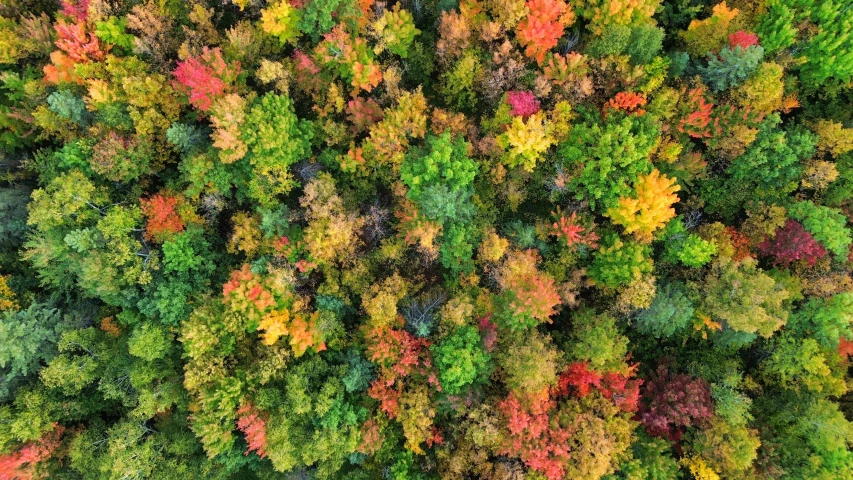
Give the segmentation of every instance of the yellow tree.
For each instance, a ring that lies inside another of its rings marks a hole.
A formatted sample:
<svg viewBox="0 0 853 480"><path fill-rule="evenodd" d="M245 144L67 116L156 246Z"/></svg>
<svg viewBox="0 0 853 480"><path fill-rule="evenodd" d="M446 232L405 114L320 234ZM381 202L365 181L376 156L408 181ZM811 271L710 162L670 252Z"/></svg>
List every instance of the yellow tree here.
<svg viewBox="0 0 853 480"><path fill-rule="evenodd" d="M657 229L662 227L675 216L675 210L671 207L680 200L675 193L681 189L675 183L675 179L668 178L656 169L647 175L639 177L634 188L634 196L620 198L617 206L609 208L605 214L615 223L624 227L626 233L632 233L639 242L647 242L651 240L651 234Z"/></svg>

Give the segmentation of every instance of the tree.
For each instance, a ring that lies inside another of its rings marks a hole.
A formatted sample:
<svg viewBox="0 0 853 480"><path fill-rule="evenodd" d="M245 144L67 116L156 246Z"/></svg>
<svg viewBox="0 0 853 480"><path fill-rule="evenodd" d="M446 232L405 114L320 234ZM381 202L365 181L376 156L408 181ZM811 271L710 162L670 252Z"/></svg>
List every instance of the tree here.
<svg viewBox="0 0 853 480"><path fill-rule="evenodd" d="M631 241L623 242L615 233L604 237L600 248L595 254L588 273L593 280L608 288L617 288L640 278L645 274L651 273L653 269L653 262L649 255L649 248Z"/></svg>
<svg viewBox="0 0 853 480"><path fill-rule="evenodd" d="M775 343L772 355L763 362L762 373L768 383L779 387L797 392L809 392L831 396L842 395L847 389L845 383L827 364L827 360L816 340L809 338L799 340L788 337L782 337Z"/></svg>
<svg viewBox="0 0 853 480"><path fill-rule="evenodd" d="M773 238L760 243L758 247L762 254L774 257L774 264L788 266L793 262L801 260L805 261L810 265L814 265L815 261L826 256L827 252L803 227L800 223L789 218L783 227L777 229Z"/></svg>
<svg viewBox="0 0 853 480"><path fill-rule="evenodd" d="M787 322L788 314L784 303L790 294L783 285L761 271L752 259L743 259L739 265L729 260L721 258L713 266L702 287L701 311L722 322L724 326L738 332L761 335L767 339Z"/></svg>
<svg viewBox="0 0 853 480"><path fill-rule="evenodd" d="M561 302L558 292L556 291L554 279L547 274L539 272L536 267L538 256L533 250L511 252L507 257L500 271L499 282L503 290L500 296L496 298L498 310L496 317L505 326L513 330L520 328L528 328L543 322L550 322L550 316L556 313L555 309Z"/></svg>
<svg viewBox="0 0 853 480"><path fill-rule="evenodd" d="M850 245L853 241L849 230L846 226L847 221L844 215L832 208L816 204L810 201L802 201L796 203L789 208L789 215L793 218L800 221L808 232L833 254L843 258L847 256Z"/></svg>
<svg viewBox="0 0 853 480"><path fill-rule="evenodd" d="M642 333L654 336L656 338L670 337L683 330L692 323L694 308L693 303L683 294L681 289L676 284L667 284L656 289L656 294L650 307L639 314L633 326Z"/></svg>
<svg viewBox="0 0 853 480"><path fill-rule="evenodd" d="M516 34L519 41L525 48L525 55L534 59L540 64L544 61L545 55L551 48L555 47L565 28L574 23L575 15L571 7L561 0L528 0L526 4L529 14L517 25Z"/></svg>
<svg viewBox="0 0 853 480"><path fill-rule="evenodd" d="M205 47L201 55L197 57L190 57L179 63L173 74L176 79L178 89L187 95L191 104L200 111L207 112L211 107L214 100L230 92L240 72L240 64L236 63L230 66L226 63L219 48L209 49Z"/></svg>
<svg viewBox="0 0 853 480"><path fill-rule="evenodd" d="M638 415L649 434L656 436L667 436L676 440L680 437L684 427L702 425L713 416L713 407L708 384L702 379L694 379L688 375L670 373L666 366L659 365L655 376L646 382L643 391L643 398Z"/></svg>
<svg viewBox="0 0 853 480"><path fill-rule="evenodd" d="M456 329L446 338L435 344L431 348L443 391L449 395L457 395L463 392L463 388L486 376L488 371L490 355L484 351L479 331L475 327L464 326Z"/></svg>
<svg viewBox="0 0 853 480"><path fill-rule="evenodd" d="M624 116L610 115L603 125L591 119L572 128L566 141L562 143L559 152L572 174L567 186L576 199L588 200L593 208L605 209L615 205L619 197L631 195L630 183L639 176L651 173L652 167L648 157L659 134L658 129L650 116Z"/></svg>
<svg viewBox="0 0 853 480"><path fill-rule="evenodd" d="M678 185L674 185L676 180L668 178L655 169L649 175L639 177L634 186L636 198L630 197L619 198L619 206L608 209L606 213L614 223L624 226L626 233L632 233L640 239L649 240L652 233L659 228L663 227L671 218L675 217L675 211L671 206L678 202L678 197L674 193L681 189Z"/></svg>

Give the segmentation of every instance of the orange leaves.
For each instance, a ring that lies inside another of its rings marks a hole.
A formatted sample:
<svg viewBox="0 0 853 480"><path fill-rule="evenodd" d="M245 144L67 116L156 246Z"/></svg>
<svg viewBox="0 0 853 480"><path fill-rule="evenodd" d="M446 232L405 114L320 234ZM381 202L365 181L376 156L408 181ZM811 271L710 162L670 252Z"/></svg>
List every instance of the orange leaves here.
<svg viewBox="0 0 853 480"><path fill-rule="evenodd" d="M556 421L552 421L549 415L556 408L556 402L549 397L547 389L542 394L523 402L512 393L496 406L505 419L510 435L500 446L502 453L519 456L527 466L542 473L550 480L565 478L565 465L570 459L570 451L569 440L573 432Z"/></svg>
<svg viewBox="0 0 853 480"><path fill-rule="evenodd" d="M544 61L545 55L550 49L556 46L563 33L564 28L574 23L575 15L571 7L561 0L528 0L527 5L530 14L519 23L516 32L518 40L526 47L525 53L528 57L533 58L540 64Z"/></svg>
<svg viewBox="0 0 853 480"><path fill-rule="evenodd" d="M148 221L145 234L146 238L159 242L163 241L173 234L180 232L184 229L184 224L178 213L177 209L181 198L174 196L166 195L158 193L147 199L141 199L140 202L143 214L148 217Z"/></svg>
<svg viewBox="0 0 853 480"><path fill-rule="evenodd" d="M653 232L659 228L663 227L671 218L675 217L675 211L671 206L678 202L678 196L674 193L680 190L680 186L676 185L674 178L670 179L655 169L649 175L640 177L635 184L635 198L629 197L619 198L619 206L608 209L606 213L615 223L623 226L626 233L632 233L642 241L649 241Z"/></svg>
<svg viewBox="0 0 853 480"><path fill-rule="evenodd" d="M35 465L49 458L60 445L60 438L64 431L64 427L55 423L53 429L37 441L28 443L16 451L5 455L0 455L0 480L31 480L37 478L35 470Z"/></svg>
<svg viewBox="0 0 853 480"><path fill-rule="evenodd" d="M261 320L257 330L266 330L262 335L262 342L266 345L274 345L281 336L290 336L290 344L296 357L301 357L310 347L316 352L324 351L326 347L321 334L315 327L320 313L314 312L308 319L300 312L291 313L286 309L270 311Z"/></svg>
<svg viewBox="0 0 853 480"><path fill-rule="evenodd" d="M75 83L81 85L85 83L83 79L77 76L74 69L75 63L70 57L62 52L57 50L50 54L51 63L44 66L43 71L45 75L44 79L46 83L57 85L61 83Z"/></svg>
<svg viewBox="0 0 853 480"><path fill-rule="evenodd" d="M561 302L553 277L539 271L536 267L539 257L533 250L511 252L501 269L499 277L499 282L507 297L509 310L514 319L525 325L532 323L550 321L549 317L556 312L556 308Z"/></svg>
<svg viewBox="0 0 853 480"><path fill-rule="evenodd" d="M382 79L382 73L380 69L375 63L369 62L365 64L356 61L352 66L352 78L351 85L356 89L355 93L360 89L369 92L375 87L378 86Z"/></svg>
<svg viewBox="0 0 853 480"><path fill-rule="evenodd" d="M681 119L678 128L679 132L686 133L694 138L705 138L713 136L712 130L709 126L713 105L705 100L705 92L702 86L690 90L688 99L689 113Z"/></svg>
<svg viewBox="0 0 853 480"><path fill-rule="evenodd" d="M109 48L108 46L102 50L99 40L93 33L85 33L85 23L69 24L59 19L55 27L58 38L56 42L57 47L66 53L71 60L78 63L84 63L90 61L99 61L104 59Z"/></svg>
<svg viewBox="0 0 853 480"><path fill-rule="evenodd" d="M236 312L245 316L250 323L256 322L257 330L262 331L262 342L266 345L273 345L283 336L289 336L291 346L296 357L301 356L310 348L317 352L325 350L322 332L316 327L320 314L316 312L307 317L302 311L305 301L294 296L289 280L283 277L281 272L275 272L265 277L252 272L250 267L247 263L239 270L232 272L231 278L223 287L223 302Z"/></svg>
<svg viewBox="0 0 853 480"><path fill-rule="evenodd" d="M632 92L619 92L605 104L605 111L609 108L611 109L622 110L628 113L639 115L645 114L645 110L640 107L646 105L647 101L645 95Z"/></svg>

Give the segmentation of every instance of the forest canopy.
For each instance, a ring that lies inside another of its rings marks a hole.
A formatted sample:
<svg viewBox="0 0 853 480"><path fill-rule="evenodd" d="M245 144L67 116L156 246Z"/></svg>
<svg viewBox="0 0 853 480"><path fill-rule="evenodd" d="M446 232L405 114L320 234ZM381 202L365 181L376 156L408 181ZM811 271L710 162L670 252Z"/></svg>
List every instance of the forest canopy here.
<svg viewBox="0 0 853 480"><path fill-rule="evenodd" d="M0 0L0 480L267 479L368 480L689 480L852 479L853 465L853 7L841 0Z"/></svg>

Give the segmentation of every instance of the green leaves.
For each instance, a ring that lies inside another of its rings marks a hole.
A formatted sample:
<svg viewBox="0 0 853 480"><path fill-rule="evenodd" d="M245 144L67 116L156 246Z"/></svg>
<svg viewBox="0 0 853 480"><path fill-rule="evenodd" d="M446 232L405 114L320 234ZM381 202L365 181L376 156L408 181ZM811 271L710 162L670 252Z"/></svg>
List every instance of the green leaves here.
<svg viewBox="0 0 853 480"><path fill-rule="evenodd" d="M464 387L473 384L476 380L485 378L490 359L490 355L485 352L479 332L474 326L464 326L456 329L448 336L438 343L431 347L439 374L442 390L449 395L457 395L464 392Z"/></svg>

